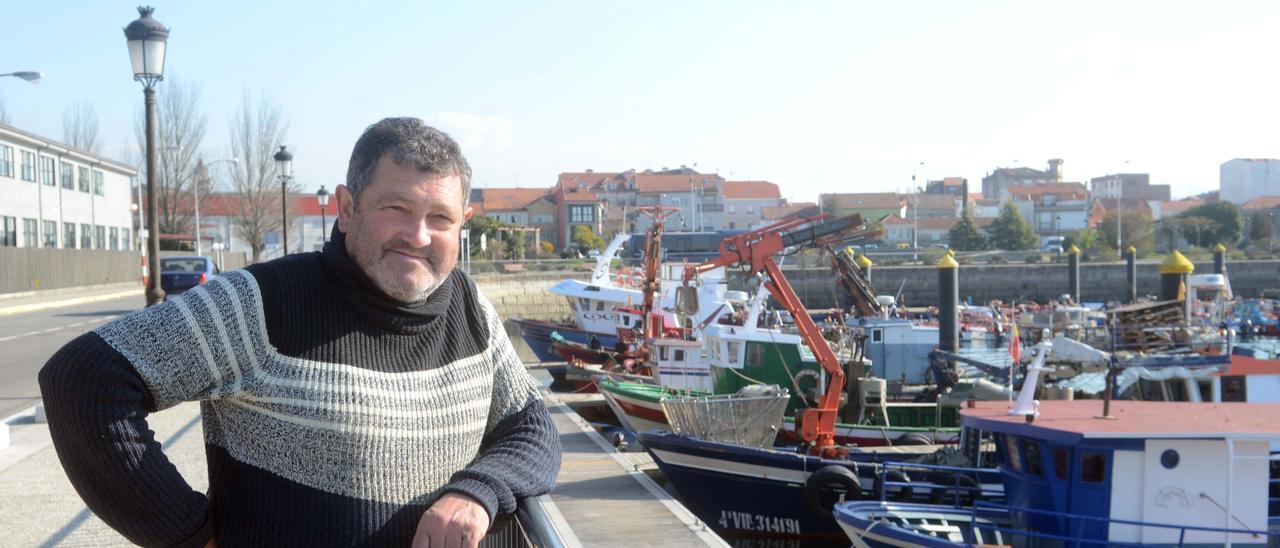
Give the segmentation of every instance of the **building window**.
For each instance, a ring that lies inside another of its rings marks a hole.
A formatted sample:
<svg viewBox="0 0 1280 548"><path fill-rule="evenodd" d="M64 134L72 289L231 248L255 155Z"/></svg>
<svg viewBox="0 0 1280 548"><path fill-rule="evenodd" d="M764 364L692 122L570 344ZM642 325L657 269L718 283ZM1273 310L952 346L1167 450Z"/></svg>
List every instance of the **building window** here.
<svg viewBox="0 0 1280 548"><path fill-rule="evenodd" d="M80 248L85 249L93 249L92 234L92 227L88 224L80 224L80 233L81 239Z"/></svg>
<svg viewBox="0 0 1280 548"><path fill-rule="evenodd" d="M73 190L74 188L74 178L75 172L71 164L67 162L61 162L60 166L61 186L66 189Z"/></svg>
<svg viewBox="0 0 1280 548"><path fill-rule="evenodd" d="M37 220L33 219L23 219L23 240L22 245L25 247L33 248L38 246L37 224Z"/></svg>
<svg viewBox="0 0 1280 548"><path fill-rule="evenodd" d="M117 227L110 227L109 232L109 236L108 243L109 249L114 250L119 250L119 231Z"/></svg>
<svg viewBox="0 0 1280 548"><path fill-rule="evenodd" d="M22 180L35 182L36 156L34 153L27 151L22 151L21 176Z"/></svg>
<svg viewBox="0 0 1280 548"><path fill-rule="evenodd" d="M105 242L106 232L104 226L95 226L94 231L95 235L94 240L94 249L106 249Z"/></svg>
<svg viewBox="0 0 1280 548"><path fill-rule="evenodd" d="M55 169L56 165L56 160L51 157L47 157L41 156L41 165L42 183L48 186L56 186L57 182Z"/></svg>
<svg viewBox="0 0 1280 548"><path fill-rule="evenodd" d="M732 214L736 213L736 205L732 204L728 205L728 213Z"/></svg>
<svg viewBox="0 0 1280 548"><path fill-rule="evenodd" d="M103 195L103 172L95 170L91 173L93 173L93 194L101 196Z"/></svg>
<svg viewBox="0 0 1280 548"><path fill-rule="evenodd" d="M130 228L121 228L121 249L126 250L130 250L134 249L133 243L130 239Z"/></svg>
<svg viewBox="0 0 1280 548"><path fill-rule="evenodd" d="M57 223L54 221L43 221L43 246L47 248L57 248Z"/></svg>
<svg viewBox="0 0 1280 548"><path fill-rule="evenodd" d="M12 178L14 175L14 169L13 148L6 145L0 145L0 176Z"/></svg>
<svg viewBox="0 0 1280 548"><path fill-rule="evenodd" d="M18 245L17 240L17 220L13 217L4 216L0 218L0 246L9 247L14 247Z"/></svg>
<svg viewBox="0 0 1280 548"><path fill-rule="evenodd" d="M72 249L76 248L76 227L75 223L64 223L63 234L63 247L67 249Z"/></svg>
<svg viewBox="0 0 1280 548"><path fill-rule="evenodd" d="M594 206L571 206L570 211L570 222L574 224L582 224L593 223L595 220L595 215Z"/></svg>
<svg viewBox="0 0 1280 548"><path fill-rule="evenodd" d="M79 181L78 190L86 193L90 191L89 184L90 186L90 169L87 167L79 167Z"/></svg>

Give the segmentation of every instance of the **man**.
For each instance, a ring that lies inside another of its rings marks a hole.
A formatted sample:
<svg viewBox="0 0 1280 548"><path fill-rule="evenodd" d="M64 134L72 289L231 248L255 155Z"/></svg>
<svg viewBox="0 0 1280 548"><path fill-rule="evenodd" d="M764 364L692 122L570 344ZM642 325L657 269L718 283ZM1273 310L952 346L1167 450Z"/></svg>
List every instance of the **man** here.
<svg viewBox="0 0 1280 548"><path fill-rule="evenodd" d="M70 479L91 510L134 543L151 546L411 545L425 547L475 546L499 514L514 512L517 499L548 492L560 463L558 436L533 382L518 359L496 313L465 274L455 269L461 225L467 220L470 168L453 139L415 119L394 117L369 127L354 146L345 185L337 188L339 215L332 239L322 252L292 255L229 273L163 304L125 316L76 339L55 354L41 372L40 382L55 448ZM207 495L193 491L165 457L145 421L147 414L195 399L201 402L210 485Z"/></svg>

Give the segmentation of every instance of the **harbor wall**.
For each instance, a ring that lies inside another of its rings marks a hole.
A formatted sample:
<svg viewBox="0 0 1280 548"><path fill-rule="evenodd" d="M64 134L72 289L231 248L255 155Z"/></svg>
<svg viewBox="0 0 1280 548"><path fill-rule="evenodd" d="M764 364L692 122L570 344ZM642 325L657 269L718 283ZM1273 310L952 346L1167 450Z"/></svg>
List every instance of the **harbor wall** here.
<svg viewBox="0 0 1280 548"><path fill-rule="evenodd" d="M1066 263L1037 265L1024 264L1008 265L963 265L959 267L959 293L962 301L970 297L976 305L997 299L1007 302L1030 299L1042 303L1068 293L1068 276ZM938 304L938 274L935 266L894 266L872 268L871 283L879 294L896 295L900 291L909 306L934 306ZM1126 297L1125 263L1081 263L1081 300L1086 302L1122 300ZM1237 261L1228 263L1227 270L1233 290L1239 296L1258 297L1264 289L1275 290L1280 287L1280 261ZM844 296L834 284L830 271L825 269L786 270L787 277L808 308L839 306ZM1159 290L1159 263L1150 262L1137 264L1138 295L1156 295ZM1195 263L1195 273L1212 273L1212 262Z"/></svg>
<svg viewBox="0 0 1280 548"><path fill-rule="evenodd" d="M589 272L565 271L567 272L542 272L511 274L477 274L472 277L482 294L490 300L499 314L504 320L513 316L541 320L561 320L570 317L571 311L565 297L551 294L548 289L565 278L589 279Z"/></svg>

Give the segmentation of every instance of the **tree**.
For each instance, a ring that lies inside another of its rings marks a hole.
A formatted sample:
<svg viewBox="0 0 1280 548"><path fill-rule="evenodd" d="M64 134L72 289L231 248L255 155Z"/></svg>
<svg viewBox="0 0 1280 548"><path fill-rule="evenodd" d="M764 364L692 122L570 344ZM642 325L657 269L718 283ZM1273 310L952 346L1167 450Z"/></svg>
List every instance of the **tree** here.
<svg viewBox="0 0 1280 548"><path fill-rule="evenodd" d="M473 216L464 226L464 229L469 231L470 250L469 251L471 257L485 259L485 251L481 247L482 239L493 242L498 229L500 225L494 218L478 214Z"/></svg>
<svg viewBox="0 0 1280 548"><path fill-rule="evenodd" d="M504 244L506 256L509 260L523 259L526 246L524 232L517 230L507 230L503 232L505 239Z"/></svg>
<svg viewBox="0 0 1280 548"><path fill-rule="evenodd" d="M1250 223L1249 238L1253 242L1255 247L1270 247L1270 242L1274 237L1276 231L1271 218L1265 211L1257 211L1252 216Z"/></svg>
<svg viewBox="0 0 1280 548"><path fill-rule="evenodd" d="M960 221L949 230L948 237L949 244L952 249L959 251L975 251L985 249L987 242L986 237L979 231L971 217L966 211L962 216Z"/></svg>
<svg viewBox="0 0 1280 548"><path fill-rule="evenodd" d="M590 249L601 249L604 245L604 240L593 232L589 226L583 225L576 225L573 230L571 240L580 250L584 252Z"/></svg>
<svg viewBox="0 0 1280 548"><path fill-rule="evenodd" d="M239 108L229 121L231 154L240 161L230 165L232 190L236 195L236 216L231 220L237 235L249 244L253 261L259 261L266 244L266 234L282 229L281 208L281 185L273 155L286 138L287 126L280 109L269 96L264 94L254 100L247 89L242 92ZM296 192L298 187L294 184L289 192Z"/></svg>
<svg viewBox="0 0 1280 548"><path fill-rule="evenodd" d="M1069 233L1064 236L1062 247L1067 250L1073 245L1077 246L1083 253L1089 253L1100 249L1100 234L1098 230L1094 229L1084 229Z"/></svg>
<svg viewBox="0 0 1280 548"><path fill-rule="evenodd" d="M988 230L992 247L1001 250L1014 250L1012 251L1035 249L1039 240L1031 226L1021 216L1012 201L1005 203L1001 208L999 216L992 222Z"/></svg>
<svg viewBox="0 0 1280 548"><path fill-rule="evenodd" d="M1122 247L1134 246L1140 258L1154 252L1153 224L1149 216L1143 212L1133 211L1124 211L1121 225ZM1115 212L1110 212L1099 225L1098 230L1102 239L1100 245L1105 247L1112 254L1116 253L1115 245L1117 236L1117 221Z"/></svg>
<svg viewBox="0 0 1280 548"><path fill-rule="evenodd" d="M156 198L155 210L160 234L194 234L191 225L194 213L193 188L196 183L195 166L200 157L206 130L207 119L199 106L201 92L199 85L171 77L163 88L157 94L156 117L156 148L157 166L155 194ZM139 112L135 119L135 134L140 154L146 158L145 112ZM146 181L145 164L140 166L139 181ZM201 189L203 198L208 189Z"/></svg>
<svg viewBox="0 0 1280 548"><path fill-rule="evenodd" d="M80 149L94 153L100 153L101 145L99 138L98 118L91 102L85 102L66 108L63 115L63 140L67 144Z"/></svg>
<svg viewBox="0 0 1280 548"><path fill-rule="evenodd" d="M1206 247L1219 243L1229 245L1239 241L1244 230L1244 220L1237 205L1228 202L1221 201L1203 204L1189 209L1178 216L1181 220L1195 217L1205 219L1212 223L1193 221L1191 226L1197 226L1201 229L1200 238Z"/></svg>
<svg viewBox="0 0 1280 548"><path fill-rule="evenodd" d="M540 242L539 247L539 253L541 257L551 257L554 253L554 245L550 242L545 240Z"/></svg>

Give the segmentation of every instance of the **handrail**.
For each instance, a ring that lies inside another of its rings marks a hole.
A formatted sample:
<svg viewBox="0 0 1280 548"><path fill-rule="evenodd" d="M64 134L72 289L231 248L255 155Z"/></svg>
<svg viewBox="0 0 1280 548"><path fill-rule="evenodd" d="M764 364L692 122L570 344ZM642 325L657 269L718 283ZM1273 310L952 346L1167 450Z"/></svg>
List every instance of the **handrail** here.
<svg viewBox="0 0 1280 548"><path fill-rule="evenodd" d="M882 462L876 471L879 481L878 495L881 502L885 502L890 487L927 488L931 490L939 488L946 489L946 493L951 495L952 507L961 507L962 499L966 497L975 502L981 497L1004 498L1003 490L998 491L983 488L982 476L995 472L989 469L902 462ZM905 473L911 469L950 473L951 484L934 483L930 481L890 481L887 476L890 469L900 469ZM961 477L970 477L977 486L961 485Z"/></svg>
<svg viewBox="0 0 1280 548"><path fill-rule="evenodd" d="M1043 538L1091 544L1100 544L1116 546L1143 546L1137 543L1120 543L1109 539L1093 540L1021 529L1007 528L987 523L978 523L977 512L981 510L993 511L1021 512L1046 515L1054 517L1101 522L1107 525L1114 524L1171 529L1179 530L1179 546L1184 545L1187 531L1198 531L1214 533L1252 535L1253 538L1280 538L1280 532L1272 532L1266 529L1258 531L1246 529L1236 529L1157 523L1106 517L1075 514L1064 512L991 503L983 501L975 501L970 519L971 532L980 528L1008 534L1024 535L1035 538Z"/></svg>
<svg viewBox="0 0 1280 548"><path fill-rule="evenodd" d="M480 543L481 548L565 548L565 542L555 527L538 497L526 497L519 499L516 512L512 515L504 515L499 517Z"/></svg>

